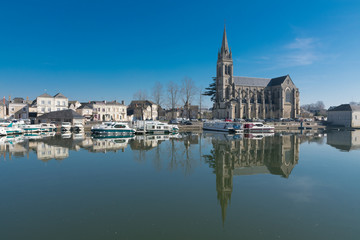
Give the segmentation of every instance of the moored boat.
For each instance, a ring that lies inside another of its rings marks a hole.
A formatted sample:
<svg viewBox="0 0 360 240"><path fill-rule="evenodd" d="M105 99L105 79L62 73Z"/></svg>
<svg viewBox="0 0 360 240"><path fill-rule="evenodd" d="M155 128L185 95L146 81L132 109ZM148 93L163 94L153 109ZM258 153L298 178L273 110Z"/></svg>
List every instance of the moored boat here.
<svg viewBox="0 0 360 240"><path fill-rule="evenodd" d="M147 133L154 134L167 134L171 133L178 132L179 128L175 125L171 125L169 124L156 121L152 121L154 122L150 122L145 125L146 127L145 129Z"/></svg>
<svg viewBox="0 0 360 240"><path fill-rule="evenodd" d="M28 133L37 132L41 132L41 128L40 124L31 124L27 125L23 125L19 126L24 130L24 132Z"/></svg>
<svg viewBox="0 0 360 240"><path fill-rule="evenodd" d="M273 126L264 124L260 122L253 122L249 123L245 123L244 126L244 131L249 132L274 132L274 128Z"/></svg>
<svg viewBox="0 0 360 240"><path fill-rule="evenodd" d="M206 121L208 122L204 122L203 127L204 130L219 131L223 132L236 133L241 133L243 129L241 123L234 122L220 121Z"/></svg>
<svg viewBox="0 0 360 240"><path fill-rule="evenodd" d="M56 131L56 127L55 124L43 123L41 123L40 126L42 132L51 132Z"/></svg>
<svg viewBox="0 0 360 240"><path fill-rule="evenodd" d="M107 122L104 123L100 125L93 126L91 129L92 134L97 135L134 135L136 131L135 129L129 127L127 123Z"/></svg>
<svg viewBox="0 0 360 240"><path fill-rule="evenodd" d="M24 130L17 126L12 123L10 123L6 128L5 126L5 130L7 134L8 135L17 134L21 134L25 131Z"/></svg>

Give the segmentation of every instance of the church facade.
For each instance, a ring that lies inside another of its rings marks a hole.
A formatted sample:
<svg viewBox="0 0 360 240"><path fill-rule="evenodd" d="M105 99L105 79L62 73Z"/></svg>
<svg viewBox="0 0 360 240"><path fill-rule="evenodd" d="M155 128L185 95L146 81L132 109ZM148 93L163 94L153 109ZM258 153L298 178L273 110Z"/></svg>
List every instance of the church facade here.
<svg viewBox="0 0 360 240"><path fill-rule="evenodd" d="M295 85L289 75L273 78L264 78L242 77L233 76L233 66L232 53L228 45L226 30L224 27L223 38L221 48L218 53L216 77L216 95L213 110L213 117L220 119L234 119L238 118L243 119L255 119L278 118L296 118L300 113L299 89Z"/></svg>

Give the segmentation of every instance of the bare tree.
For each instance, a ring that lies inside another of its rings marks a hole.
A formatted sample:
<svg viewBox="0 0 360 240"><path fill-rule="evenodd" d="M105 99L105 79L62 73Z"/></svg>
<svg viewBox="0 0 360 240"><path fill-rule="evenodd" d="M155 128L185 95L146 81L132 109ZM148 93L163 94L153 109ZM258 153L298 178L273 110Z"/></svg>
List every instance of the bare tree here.
<svg viewBox="0 0 360 240"><path fill-rule="evenodd" d="M185 77L182 81L182 87L181 89L182 99L184 103L184 108L186 108L188 115L189 120L190 118L190 106L191 102L197 91L197 89L194 82L191 78Z"/></svg>
<svg viewBox="0 0 360 240"><path fill-rule="evenodd" d="M147 94L146 90L138 90L133 96L134 100L146 100L147 98Z"/></svg>
<svg viewBox="0 0 360 240"><path fill-rule="evenodd" d="M153 88L152 93L152 97L153 101L158 105L157 111L158 109L158 115L159 117L160 107L163 101L163 87L161 83L160 82L156 82Z"/></svg>
<svg viewBox="0 0 360 240"><path fill-rule="evenodd" d="M168 102L170 107L172 111L172 119L174 119L174 111L177 106L178 102L179 88L177 84L171 81L170 81L167 87L168 98Z"/></svg>

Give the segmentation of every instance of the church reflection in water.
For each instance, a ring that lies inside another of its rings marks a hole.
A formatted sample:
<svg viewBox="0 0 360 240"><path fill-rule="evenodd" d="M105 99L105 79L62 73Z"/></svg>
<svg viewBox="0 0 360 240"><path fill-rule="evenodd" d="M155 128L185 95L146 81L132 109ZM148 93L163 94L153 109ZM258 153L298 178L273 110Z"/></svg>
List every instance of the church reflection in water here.
<svg viewBox="0 0 360 240"><path fill-rule="evenodd" d="M226 210L230 202L233 189L233 176L260 174L271 174L278 175L285 178L288 178L299 159L299 153L300 139L295 135L275 136L271 137L253 138L244 138L236 140L228 140L225 135L214 134L212 138L213 149L209 155L204 155L205 161L213 168L216 175L216 183L217 197L222 209L222 218L224 223L226 216Z"/></svg>

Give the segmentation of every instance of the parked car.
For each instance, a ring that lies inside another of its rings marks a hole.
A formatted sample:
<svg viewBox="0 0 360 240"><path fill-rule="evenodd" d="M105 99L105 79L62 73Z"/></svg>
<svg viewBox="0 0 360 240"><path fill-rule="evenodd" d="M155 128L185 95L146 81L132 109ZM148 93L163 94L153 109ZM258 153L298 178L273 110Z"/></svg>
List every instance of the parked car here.
<svg viewBox="0 0 360 240"><path fill-rule="evenodd" d="M179 121L177 119L173 119L168 122L171 124L179 124Z"/></svg>

